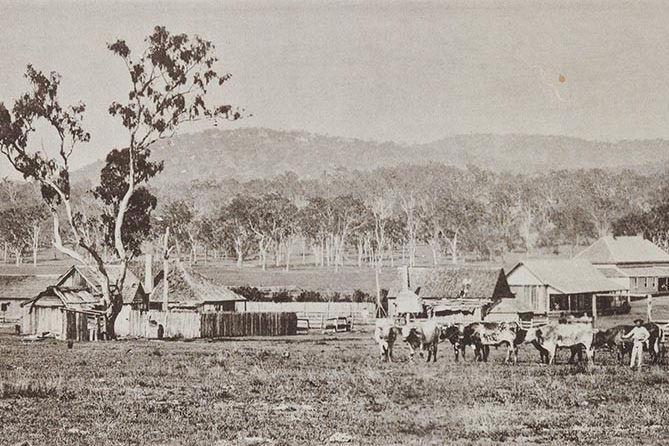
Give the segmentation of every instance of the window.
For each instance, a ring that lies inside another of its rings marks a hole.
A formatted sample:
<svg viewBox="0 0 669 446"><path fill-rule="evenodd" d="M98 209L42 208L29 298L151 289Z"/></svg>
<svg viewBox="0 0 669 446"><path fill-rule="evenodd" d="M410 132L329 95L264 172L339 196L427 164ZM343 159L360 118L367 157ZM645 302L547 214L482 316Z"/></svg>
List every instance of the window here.
<svg viewBox="0 0 669 446"><path fill-rule="evenodd" d="M0 311L6 312L7 311L10 304L11 303L3 303L1 304L0 305Z"/></svg>

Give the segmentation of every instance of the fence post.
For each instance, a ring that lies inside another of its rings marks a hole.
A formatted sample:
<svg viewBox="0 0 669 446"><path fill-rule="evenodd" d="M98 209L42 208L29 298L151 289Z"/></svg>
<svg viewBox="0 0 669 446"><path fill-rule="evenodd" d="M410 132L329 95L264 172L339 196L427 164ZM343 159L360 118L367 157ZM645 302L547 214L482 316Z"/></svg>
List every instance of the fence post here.
<svg viewBox="0 0 669 446"><path fill-rule="evenodd" d="M652 294L648 294L647 297L647 318L648 322L651 322L652 320Z"/></svg>

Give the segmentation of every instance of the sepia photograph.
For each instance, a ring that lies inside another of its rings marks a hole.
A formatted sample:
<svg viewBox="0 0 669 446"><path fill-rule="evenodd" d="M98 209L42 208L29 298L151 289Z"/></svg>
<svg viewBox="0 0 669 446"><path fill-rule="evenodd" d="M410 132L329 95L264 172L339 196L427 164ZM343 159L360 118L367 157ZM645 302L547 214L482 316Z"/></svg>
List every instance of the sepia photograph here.
<svg viewBox="0 0 669 446"><path fill-rule="evenodd" d="M639 0L0 0L0 445L320 446L487 445L669 445L669 88L669 1Z"/></svg>

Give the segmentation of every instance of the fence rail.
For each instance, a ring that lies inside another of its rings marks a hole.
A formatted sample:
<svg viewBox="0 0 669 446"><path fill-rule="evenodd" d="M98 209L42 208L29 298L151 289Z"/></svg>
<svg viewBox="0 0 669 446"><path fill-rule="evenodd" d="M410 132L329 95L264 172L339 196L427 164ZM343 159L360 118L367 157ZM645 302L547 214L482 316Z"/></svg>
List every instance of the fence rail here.
<svg viewBox="0 0 669 446"><path fill-rule="evenodd" d="M262 312L248 313L220 312L218 313L203 313L201 316L201 337L206 338L253 336L272 336L295 335L297 332L298 319L296 313L282 312L260 313Z"/></svg>

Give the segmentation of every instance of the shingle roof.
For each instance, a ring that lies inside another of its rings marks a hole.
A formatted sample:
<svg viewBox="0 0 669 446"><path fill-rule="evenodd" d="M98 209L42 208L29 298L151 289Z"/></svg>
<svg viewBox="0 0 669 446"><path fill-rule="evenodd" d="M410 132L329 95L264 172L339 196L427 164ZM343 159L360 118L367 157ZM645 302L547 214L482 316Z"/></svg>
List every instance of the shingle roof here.
<svg viewBox="0 0 669 446"><path fill-rule="evenodd" d="M56 284L61 285L74 271L78 271L88 282L92 286L96 292L101 293L101 288L104 283L104 278L97 268L97 267L85 265L74 265L68 271L61 275ZM132 301L141 283L141 282L130 269L127 269L122 292L125 304ZM120 279L122 272L122 265L104 265L111 282L115 282Z"/></svg>
<svg viewBox="0 0 669 446"><path fill-rule="evenodd" d="M442 300L431 301L428 305L432 306L434 311L438 313L439 312L447 311L452 312L463 312L472 313L477 309L490 305L493 301L486 299L440 299Z"/></svg>
<svg viewBox="0 0 669 446"><path fill-rule="evenodd" d="M639 236L634 236L612 237L608 236L599 239L589 247L577 254L576 258L586 259L593 263L599 264L608 263L648 263L652 262L669 263L669 254L651 242Z"/></svg>
<svg viewBox="0 0 669 446"><path fill-rule="evenodd" d="M195 307L207 302L218 302L243 301L247 299L235 293L227 287L216 283L212 280L196 272L190 272L179 262L173 262L170 266L170 270L168 274L168 300L170 304L177 304L181 306ZM157 302L161 302L165 283L162 272L157 277L154 289L150 296L150 301Z"/></svg>
<svg viewBox="0 0 669 446"><path fill-rule="evenodd" d="M7 299L28 300L35 297L49 286L54 285L59 276L56 275L0 275L0 298Z"/></svg>
<svg viewBox="0 0 669 446"><path fill-rule="evenodd" d="M503 269L499 268L483 268L468 266L447 268L443 267L435 268L409 268L409 289L424 299L452 299L461 298L461 291L465 288L465 284L469 284L469 289L466 294L465 298L484 299L512 297ZM399 268L398 277L388 293L389 298L395 298L404 287L403 282L406 272L406 268Z"/></svg>
<svg viewBox="0 0 669 446"><path fill-rule="evenodd" d="M589 261L582 259L531 259L520 262L510 271L509 276L520 266L523 265L543 283L565 294L573 294L593 292L604 292L615 291L625 289L622 286L608 279L592 265Z"/></svg>

